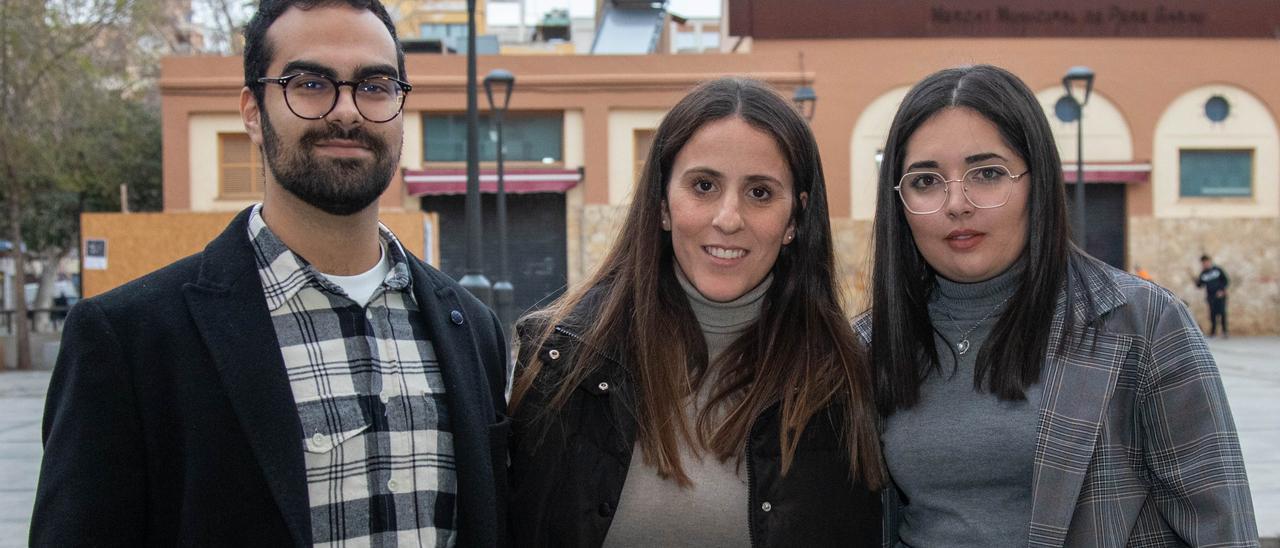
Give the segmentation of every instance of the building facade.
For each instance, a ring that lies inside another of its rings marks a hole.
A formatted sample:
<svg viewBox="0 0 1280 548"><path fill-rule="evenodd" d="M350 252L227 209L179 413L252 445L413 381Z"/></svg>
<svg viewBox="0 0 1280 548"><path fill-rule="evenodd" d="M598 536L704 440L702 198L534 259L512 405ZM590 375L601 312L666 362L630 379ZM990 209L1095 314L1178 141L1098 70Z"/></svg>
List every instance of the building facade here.
<svg viewBox="0 0 1280 548"><path fill-rule="evenodd" d="M1083 163L1089 219L1086 244L1090 252L1124 269L1142 268L1205 316L1203 295L1190 280L1202 252L1211 255L1232 277L1231 323L1235 333L1280 333L1280 61L1280 9L1272 2L1241 2L1233 9L1211 2L1182 2L1177 9L1155 2L1132 2L1125 10L1087 1L1064 10L1043 10L1033 1L898 3L900 10L870 10L834 0L774 1L728 0L723 53L616 56L480 56L479 74L503 67L517 76L503 134L512 224L511 258L519 306L531 306L583 277L601 260L615 234L652 136L665 111L698 82L721 75L746 75L765 80L789 96L798 86L811 85L818 97L812 124L823 155L842 277L850 292L850 313L864 308L878 158L896 107L912 84L937 69L971 63L995 63L1021 76L1038 95L1054 128L1068 183L1076 180L1076 124L1055 117L1055 105L1064 93L1061 78L1069 67L1085 64L1098 74L1093 93L1083 112ZM174 58L163 61L161 82L164 128L164 201L166 213L232 211L261 195L261 160L244 135L236 105L243 78L240 58ZM465 55L410 54L406 65L414 90L407 101L402 169L381 201L384 211L436 213L423 241L440 243L422 252L452 275L460 273L462 136L465 105ZM486 188L491 187L493 146L488 123L481 127Z"/></svg>

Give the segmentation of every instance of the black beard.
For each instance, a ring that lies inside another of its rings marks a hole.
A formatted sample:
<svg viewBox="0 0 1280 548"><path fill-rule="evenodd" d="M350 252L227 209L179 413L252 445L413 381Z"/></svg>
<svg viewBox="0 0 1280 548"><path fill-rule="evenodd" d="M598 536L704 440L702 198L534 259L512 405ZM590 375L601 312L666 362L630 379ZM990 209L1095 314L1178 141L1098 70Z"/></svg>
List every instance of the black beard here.
<svg viewBox="0 0 1280 548"><path fill-rule="evenodd" d="M296 147L284 149L265 111L261 111L266 162L277 183L287 191L306 203L329 214L340 216L348 216L363 210L379 198L389 185L399 160L400 150L391 151L383 139L358 127L348 130L327 123L322 129L312 129L303 134ZM315 144L326 139L354 140L369 148L373 154L372 161L351 158L321 159L314 155Z"/></svg>

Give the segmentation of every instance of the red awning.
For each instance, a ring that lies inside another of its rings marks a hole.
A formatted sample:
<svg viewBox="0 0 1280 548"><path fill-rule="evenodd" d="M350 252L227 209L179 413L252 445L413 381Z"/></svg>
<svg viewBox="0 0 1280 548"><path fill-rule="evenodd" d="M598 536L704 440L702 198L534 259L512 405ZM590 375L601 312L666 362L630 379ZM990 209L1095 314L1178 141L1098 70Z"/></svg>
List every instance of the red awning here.
<svg viewBox="0 0 1280 548"><path fill-rule="evenodd" d="M1084 167L1084 183L1145 183L1150 181L1151 163L1119 162L1085 162ZM1063 176L1066 183L1071 184L1077 182L1077 167L1075 161L1068 161L1063 163Z"/></svg>
<svg viewBox="0 0 1280 548"><path fill-rule="evenodd" d="M547 192L562 193L577 185L582 179L582 171L575 169L520 168L504 170L504 186L507 193L530 193ZM403 169L403 179L408 193L412 196L451 194L466 194L466 170L453 168L445 169L429 169ZM480 184L482 193L497 193L497 176L496 169L481 169Z"/></svg>

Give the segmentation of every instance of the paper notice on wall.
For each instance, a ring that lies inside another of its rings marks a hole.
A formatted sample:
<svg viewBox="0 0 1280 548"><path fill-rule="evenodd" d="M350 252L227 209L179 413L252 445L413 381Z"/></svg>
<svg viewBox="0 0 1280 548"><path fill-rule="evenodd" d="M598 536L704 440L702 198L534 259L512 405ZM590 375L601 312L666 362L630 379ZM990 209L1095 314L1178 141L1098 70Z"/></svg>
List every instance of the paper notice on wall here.
<svg viewBox="0 0 1280 548"><path fill-rule="evenodd" d="M83 265L84 270L106 270L108 265L107 258L107 239L87 239L85 242L85 251Z"/></svg>

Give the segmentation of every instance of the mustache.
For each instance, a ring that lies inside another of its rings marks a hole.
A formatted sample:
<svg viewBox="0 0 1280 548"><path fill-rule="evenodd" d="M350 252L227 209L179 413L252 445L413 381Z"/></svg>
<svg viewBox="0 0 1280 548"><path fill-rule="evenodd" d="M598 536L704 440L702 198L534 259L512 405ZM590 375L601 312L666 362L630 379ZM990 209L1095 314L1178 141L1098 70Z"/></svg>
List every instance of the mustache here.
<svg viewBox="0 0 1280 548"><path fill-rule="evenodd" d="M301 136L299 143L306 148L311 148L321 141L333 139L351 140L359 143L376 152L382 152L386 147L385 141L359 127L347 129L336 126L328 125L323 128L310 129Z"/></svg>

